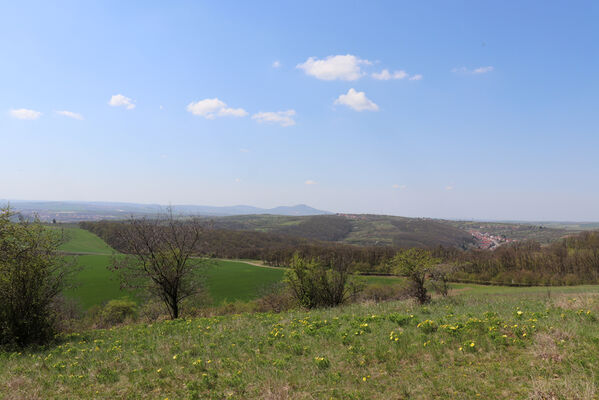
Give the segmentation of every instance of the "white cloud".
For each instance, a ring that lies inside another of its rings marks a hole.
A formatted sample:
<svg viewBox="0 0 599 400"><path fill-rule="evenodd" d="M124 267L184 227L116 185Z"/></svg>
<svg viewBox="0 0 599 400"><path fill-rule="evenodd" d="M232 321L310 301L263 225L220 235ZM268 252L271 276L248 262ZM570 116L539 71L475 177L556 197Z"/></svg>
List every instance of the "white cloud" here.
<svg viewBox="0 0 599 400"><path fill-rule="evenodd" d="M79 120L83 120L84 119L82 115L74 112L68 111L64 110L66 111L55 111L55 113L60 115L75 119Z"/></svg>
<svg viewBox="0 0 599 400"><path fill-rule="evenodd" d="M272 65L273 68L279 68L281 65L280 61L277 60L273 62Z"/></svg>
<svg viewBox="0 0 599 400"><path fill-rule="evenodd" d="M456 73L467 74L472 74L476 75L479 74L483 74L491 72L494 70L494 66L482 66L484 67L479 67L471 70L465 67L455 68L452 69L452 72Z"/></svg>
<svg viewBox="0 0 599 400"><path fill-rule="evenodd" d="M127 109L127 110L131 110L135 108L136 106L133 102L133 100L121 94L116 94L118 95L113 95L108 103L110 106L117 107L121 106Z"/></svg>
<svg viewBox="0 0 599 400"><path fill-rule="evenodd" d="M241 182L241 179L239 178L235 178L235 182L237 183Z"/></svg>
<svg viewBox="0 0 599 400"><path fill-rule="evenodd" d="M424 77L420 74L417 74L412 76L408 79L411 81L417 81L422 79Z"/></svg>
<svg viewBox="0 0 599 400"><path fill-rule="evenodd" d="M354 88L350 88L347 94L342 94L336 99L334 104L340 104L345 105L357 111L378 111L378 105L366 97L365 92L357 92Z"/></svg>
<svg viewBox="0 0 599 400"><path fill-rule="evenodd" d="M293 118L296 114L295 110L290 109L292 110L273 112L260 112L253 115L252 118L253 119L260 123L275 123L279 124L284 127L295 125L295 122Z"/></svg>
<svg viewBox="0 0 599 400"><path fill-rule="evenodd" d="M361 68L362 65L371 65L370 61L361 59L353 55L341 55L329 56L324 59L318 59L314 57L310 57L304 63L296 65L296 68L302 69L306 74L322 80L344 80L351 81L359 79L364 73Z"/></svg>
<svg viewBox="0 0 599 400"><path fill-rule="evenodd" d="M23 109L14 109L10 110L10 113L12 117L23 120L35 120L41 117L42 113L34 110L27 109L21 108Z"/></svg>
<svg viewBox="0 0 599 400"><path fill-rule="evenodd" d="M482 74L486 73L491 72L495 69L494 68L493 66L484 66L486 67L481 67L474 69L473 73L476 74Z"/></svg>
<svg viewBox="0 0 599 400"><path fill-rule="evenodd" d="M305 183L307 185L316 185L317 183L316 181L312 180L306 180Z"/></svg>
<svg viewBox="0 0 599 400"><path fill-rule="evenodd" d="M450 185L448 186L447 186L444 188L448 191L450 191L454 189L454 187Z"/></svg>
<svg viewBox="0 0 599 400"><path fill-rule="evenodd" d="M250 150L245 148L241 148L239 151L243 153L247 153L251 151Z"/></svg>
<svg viewBox="0 0 599 400"><path fill-rule="evenodd" d="M408 187L405 185L393 184L392 187L394 189L399 189L404 190Z"/></svg>
<svg viewBox="0 0 599 400"><path fill-rule="evenodd" d="M387 69L383 69L381 72L377 73L372 73L371 75L374 79L381 80L388 80L395 79L393 80L403 79L409 76L408 73L402 70L398 70L391 73Z"/></svg>
<svg viewBox="0 0 599 400"><path fill-rule="evenodd" d="M241 108L233 109L235 108L228 108L226 104L217 98L206 99L196 102L192 102L186 107L187 111L194 115L201 116L208 119L213 119L217 117L224 117L228 116L237 117L243 117L248 115L248 112Z"/></svg>

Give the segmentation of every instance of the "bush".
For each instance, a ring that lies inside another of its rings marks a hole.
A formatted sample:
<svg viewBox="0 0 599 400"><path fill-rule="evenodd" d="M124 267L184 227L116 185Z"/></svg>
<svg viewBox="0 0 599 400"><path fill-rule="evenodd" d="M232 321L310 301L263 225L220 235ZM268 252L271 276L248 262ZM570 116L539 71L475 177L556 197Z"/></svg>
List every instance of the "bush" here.
<svg viewBox="0 0 599 400"><path fill-rule="evenodd" d="M30 222L22 219L18 222L12 222L13 213L8 209L0 209L0 345L14 345L21 347L33 344L42 344L51 339L56 331L56 314L53 304L64 288L68 272L72 271L71 267L57 251L64 240L60 231L46 228L37 220Z"/></svg>
<svg viewBox="0 0 599 400"><path fill-rule="evenodd" d="M360 295L360 300L371 300L377 302L387 301L394 300L400 300L409 297L409 292L408 294L407 287L403 284L372 284L366 286Z"/></svg>
<svg viewBox="0 0 599 400"><path fill-rule="evenodd" d="M316 259L306 260L300 257L296 254L292 261L291 267L286 273L286 280L296 300L303 306L308 308L323 307L330 307L339 305L358 294L361 289L360 285L350 279L351 272L350 263L342 260L332 260L327 263L322 262Z"/></svg>
<svg viewBox="0 0 599 400"><path fill-rule="evenodd" d="M292 293L288 285L284 283L277 283L264 289L263 294L260 298L256 300L256 307L259 312L275 312L277 313L291 309L297 306L297 302Z"/></svg>
<svg viewBox="0 0 599 400"><path fill-rule="evenodd" d="M111 326L124 323L127 320L134 320L137 315L136 311L137 307L136 303L129 299L124 298L122 299L114 299L109 301L102 310L101 316L103 324Z"/></svg>

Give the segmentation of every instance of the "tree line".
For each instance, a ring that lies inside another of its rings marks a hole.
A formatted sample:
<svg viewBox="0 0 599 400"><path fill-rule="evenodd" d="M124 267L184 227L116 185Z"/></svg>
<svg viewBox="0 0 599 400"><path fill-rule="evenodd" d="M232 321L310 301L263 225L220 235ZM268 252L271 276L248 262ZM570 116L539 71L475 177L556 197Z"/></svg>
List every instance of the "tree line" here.
<svg viewBox="0 0 599 400"><path fill-rule="evenodd" d="M545 246L533 241L520 241L501 246L495 250L467 249L446 246L428 247L434 256L447 266L446 274L449 280L499 284L542 285L567 285L599 283L599 231L574 234ZM350 264L354 273L394 274L392 259L402 249L391 246L363 246L317 241L281 234L259 232L246 230L204 229L196 249L197 254L210 257L236 259L257 259L273 266L290 266L295 255L305 259L318 259L326 263L341 259ZM81 222L81 227L99 235L115 249L124 252L124 248L119 231L125 228L122 221Z"/></svg>

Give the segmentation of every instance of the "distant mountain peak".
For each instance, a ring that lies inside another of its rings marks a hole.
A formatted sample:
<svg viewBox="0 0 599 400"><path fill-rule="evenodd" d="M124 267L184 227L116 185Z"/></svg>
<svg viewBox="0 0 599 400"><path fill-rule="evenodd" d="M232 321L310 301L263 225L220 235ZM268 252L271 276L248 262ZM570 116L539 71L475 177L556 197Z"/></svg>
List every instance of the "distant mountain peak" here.
<svg viewBox="0 0 599 400"><path fill-rule="evenodd" d="M60 222L88 221L106 219L123 219L133 215L154 215L164 211L167 206L156 204L145 204L114 202L87 202L65 201L10 201L11 206L16 210L26 215L38 214L43 221L50 221L54 219ZM280 206L272 208L262 208L246 205L224 206L182 205L172 205L173 211L178 214L206 216L227 216L261 214L268 214L288 216L303 216L333 214L330 212L316 209L305 204L300 204L289 206Z"/></svg>

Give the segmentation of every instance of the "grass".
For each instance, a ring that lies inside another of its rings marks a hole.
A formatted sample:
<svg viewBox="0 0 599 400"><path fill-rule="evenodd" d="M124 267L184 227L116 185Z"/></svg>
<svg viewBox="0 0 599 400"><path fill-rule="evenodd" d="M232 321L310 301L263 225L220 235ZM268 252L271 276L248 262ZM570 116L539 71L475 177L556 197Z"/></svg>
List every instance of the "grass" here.
<svg viewBox="0 0 599 400"><path fill-rule="evenodd" d="M81 269L74 278L75 288L67 290L64 294L68 297L74 299L80 304L83 309L88 309L93 306L102 304L112 299L130 296L130 293L120 289L119 284L114 273L107 268L111 262L111 256L103 255L85 255L76 257L76 263Z"/></svg>
<svg viewBox="0 0 599 400"><path fill-rule="evenodd" d="M265 288L283 279L284 269L266 268L248 264L243 262L221 260L207 270L207 285L212 299L216 304L226 301L247 301L257 298L260 294L261 289Z"/></svg>
<svg viewBox="0 0 599 400"><path fill-rule="evenodd" d="M64 227L63 230L67 239L66 243L61 246L60 250L70 253L90 253L105 254L109 255L115 252L109 245L96 235L86 230L72 227Z"/></svg>
<svg viewBox="0 0 599 400"><path fill-rule="evenodd" d="M214 262L206 269L206 281L208 290L213 303L218 304L224 301L246 301L259 297L262 288L279 281L283 279L284 269L267 268L251 265L243 262L219 260ZM75 288L65 292L67 296L76 300L84 310L96 305L101 305L109 300L124 297L132 297L131 292L121 290L116 275L106 267L110 265L112 256L104 255L83 255L76 257L76 261L81 269L74 278Z"/></svg>
<svg viewBox="0 0 599 400"><path fill-rule="evenodd" d="M407 301L375 304L356 304L334 309L229 316L170 321L64 335L55 346L18 353L0 353L0 399L84 399L93 398L200 399L486 399L591 399L599 396L599 333L596 328L599 314L599 298L596 286L592 293L556 293L549 299L542 293L500 294L492 296L464 292L448 299L437 299L429 306L421 307Z"/></svg>

